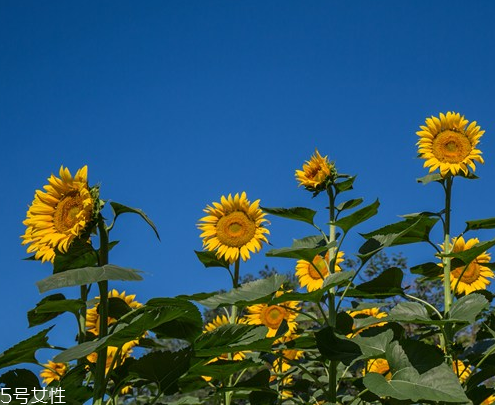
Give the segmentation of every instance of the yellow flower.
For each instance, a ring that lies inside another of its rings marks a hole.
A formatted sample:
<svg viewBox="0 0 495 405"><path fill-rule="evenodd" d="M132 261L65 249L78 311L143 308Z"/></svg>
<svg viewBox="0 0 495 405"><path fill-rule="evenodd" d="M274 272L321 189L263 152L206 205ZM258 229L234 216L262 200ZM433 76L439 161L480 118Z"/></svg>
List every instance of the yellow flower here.
<svg viewBox="0 0 495 405"><path fill-rule="evenodd" d="M40 377L44 380L42 382L47 385L54 381L58 381L67 373L68 369L68 365L65 363L57 363L50 360L49 359L48 363L42 365L45 367L40 373Z"/></svg>
<svg viewBox="0 0 495 405"><path fill-rule="evenodd" d="M129 346L124 345L121 350L119 355L117 347L109 346L107 348L107 353L105 369L105 375L109 372L111 366L112 370L119 366L124 362L126 358L130 357L133 349ZM95 352L88 355L87 358L91 363L96 363L99 355Z"/></svg>
<svg viewBox="0 0 495 405"><path fill-rule="evenodd" d="M494 272L482 264L489 263L491 259L491 254L484 252L478 256L465 268L467 266L462 266L452 269L450 275L450 281L452 290L454 290L458 282L456 293L459 294L469 294L474 291L479 290L486 289L490 282L487 278L494 278ZM462 236L457 238L453 238L453 249L451 243L450 248L451 252L456 253L470 249L479 242L478 238L471 238L466 243ZM441 262L439 266L443 266ZM444 249L443 245L440 246Z"/></svg>
<svg viewBox="0 0 495 405"><path fill-rule="evenodd" d="M420 126L421 130L416 133L421 138L417 141L419 157L425 159L424 168L429 167L430 173L440 168L441 177L446 177L449 173L456 175L461 172L467 175L470 167L475 172L475 166L474 161L484 163L480 150L476 148L482 135L486 132L482 130L481 131L475 120L468 125L469 121L458 113L450 112L446 114L440 113L439 118L433 116L426 119L426 126Z"/></svg>
<svg viewBox="0 0 495 405"><path fill-rule="evenodd" d="M312 262L313 263L303 260L298 260L296 266L296 275L301 286L307 288L308 292L312 292L321 288L325 279L330 274L328 269L329 263L329 252L327 251L324 258L320 255L316 255ZM344 252L339 251L337 255L335 266L335 272L341 271L339 264L344 261Z"/></svg>
<svg viewBox="0 0 495 405"><path fill-rule="evenodd" d="M472 373L472 369L468 366L467 366L460 360L456 360L452 363L453 369L458 378L461 383L464 383L470 375Z"/></svg>
<svg viewBox="0 0 495 405"><path fill-rule="evenodd" d="M327 181L335 179L337 173L334 164L328 161L328 156L322 157L316 149L315 154L307 161L303 165L302 170L296 170L295 173L296 180L299 182L299 186L303 186L310 191L320 191L326 188Z"/></svg>
<svg viewBox="0 0 495 405"><path fill-rule="evenodd" d="M491 395L483 401L480 405L491 405L495 404L495 395Z"/></svg>
<svg viewBox="0 0 495 405"><path fill-rule="evenodd" d="M372 359L367 362L366 368L362 370L363 374L364 375L371 372L378 373L384 376L386 380L391 380L392 376L392 374L390 370L390 367L386 359L380 358L376 358L378 359Z"/></svg>
<svg viewBox="0 0 495 405"><path fill-rule="evenodd" d="M377 306L373 308L369 308L361 310L347 311L347 312L352 318L356 318L373 317L379 319L387 317L387 313L381 311ZM352 333L346 336L349 337L355 336L362 332L370 327L376 327L385 325L388 322L378 322L380 323L373 324L357 330Z"/></svg>
<svg viewBox="0 0 495 405"><path fill-rule="evenodd" d="M290 370L291 366L292 368L291 362L301 359L304 355L304 351L296 349L282 349L280 350L275 350L275 353L278 357L274 361L272 365L273 371L278 374L283 374ZM290 336L284 336L279 339L277 343L286 343L297 338L298 338L297 334Z"/></svg>
<svg viewBox="0 0 495 405"><path fill-rule="evenodd" d="M298 314L296 312L299 308L299 303L296 301L289 301L273 305L264 304L256 304L246 308L247 314L245 317L247 324L256 325L265 325L268 329L267 337L274 337L278 329L284 320L287 322L288 330L285 335L289 335L295 332L297 328L297 323L295 320ZM282 291L278 291L275 296L280 297L283 293Z"/></svg>
<svg viewBox="0 0 495 405"><path fill-rule="evenodd" d="M59 173L59 178L52 174L48 180L49 184L44 186L45 191L37 190L33 201L27 212L27 217L22 223L27 227L25 234L21 236L23 245L30 244L26 251L30 253L34 252L36 259L53 262L56 251L66 252L74 239L82 236L91 221L94 203L87 182L87 165L80 169L73 178L68 169L61 166Z"/></svg>
<svg viewBox="0 0 495 405"><path fill-rule="evenodd" d="M240 257L246 262L250 257L250 253L257 253L262 247L262 242L268 242L265 234L269 234L269 230L262 226L266 222L265 215L259 207L260 200L257 200L252 203L247 199L245 191L240 196L236 193L234 197L229 193L228 197L222 196L221 203L214 202L203 211L208 215L201 218L198 227L202 232L200 236L203 240L203 247L209 251L216 251L217 257L222 257L230 263L234 262Z"/></svg>

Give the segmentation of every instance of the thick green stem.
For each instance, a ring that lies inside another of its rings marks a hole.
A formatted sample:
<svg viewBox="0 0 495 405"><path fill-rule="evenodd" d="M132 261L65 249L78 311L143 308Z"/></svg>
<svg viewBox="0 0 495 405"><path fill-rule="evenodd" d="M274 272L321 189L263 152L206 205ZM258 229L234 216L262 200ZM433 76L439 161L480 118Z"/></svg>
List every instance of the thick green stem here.
<svg viewBox="0 0 495 405"><path fill-rule="evenodd" d="M327 190L329 198L329 244L335 242L336 238L336 228L334 224L335 218L335 195L332 186L329 186ZM331 359L328 371L329 375L329 400L331 404L335 404L337 401L337 373L338 361L332 360ZM328 293L328 305L329 311L328 316L329 324L332 328L336 328L336 322L337 316L335 300L336 289L333 286ZM332 274L335 272L336 254L337 256L336 248L332 246L329 250L329 273Z"/></svg>
<svg viewBox="0 0 495 405"><path fill-rule="evenodd" d="M233 284L233 288L239 288L240 268L240 258L238 258L235 263L234 271ZM238 309L236 305L232 305L229 320L230 324L236 324L238 312ZM225 405L230 405L232 401L233 391L225 391L224 395L224 399ZM234 375L230 375L228 382L228 387L232 386L234 382ZM233 356L230 352L227 359L232 360Z"/></svg>
<svg viewBox="0 0 495 405"><path fill-rule="evenodd" d="M97 358L95 378L94 389L93 404L103 405L106 388L105 376L107 353L107 349L106 347L99 350ZM98 282L100 298L98 306L99 318L100 322L99 329L99 337L100 339L108 334L108 280ZM108 230L101 215L98 220L98 226L100 241L100 247L98 263L100 267L108 264L109 241Z"/></svg>

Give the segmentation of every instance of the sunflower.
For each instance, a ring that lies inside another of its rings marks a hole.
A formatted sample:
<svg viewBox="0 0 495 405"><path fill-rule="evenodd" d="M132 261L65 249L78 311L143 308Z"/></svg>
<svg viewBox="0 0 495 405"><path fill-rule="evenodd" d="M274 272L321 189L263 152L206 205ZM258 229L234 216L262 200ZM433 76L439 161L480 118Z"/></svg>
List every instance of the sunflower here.
<svg viewBox="0 0 495 405"><path fill-rule="evenodd" d="M240 196L237 192L233 198L230 193L228 197L222 196L221 203L213 202L212 206L208 205L204 212L208 215L200 219L201 223L196 226L203 232L200 236L203 240L203 247L209 251L215 251L218 258L222 257L230 263L234 262L240 257L246 262L250 257L250 252L255 253L259 251L262 247L262 242L268 242L265 234L269 234L269 230L263 227L264 222L268 222L264 217L266 216L259 207L260 200L257 200L252 203L247 199L245 191Z"/></svg>
<svg viewBox="0 0 495 405"><path fill-rule="evenodd" d="M457 287L456 294L469 294L474 291L479 290L486 289L490 282L487 278L494 278L494 272L482 264L489 263L491 259L491 255L487 251L478 256L467 266L462 266L452 269L450 273L450 280L452 291ZM475 238L469 239L466 243L462 236L457 238L453 238L453 249L451 243L450 252L456 253L471 249L475 245L479 243L479 239ZM444 266L441 262L439 266ZM443 274L439 276L443 278ZM440 246L444 249L443 245Z"/></svg>
<svg viewBox="0 0 495 405"><path fill-rule="evenodd" d="M389 364L387 360L382 358L378 358L376 359L372 359L367 361L366 368L362 370L363 375L372 372L380 374L384 376L387 381L392 379L392 373Z"/></svg>
<svg viewBox="0 0 495 405"><path fill-rule="evenodd" d="M310 191L317 192L326 188L327 182L335 180L337 173L334 164L328 161L328 156L322 157L316 148L315 150L315 154L307 161L303 165L302 170L296 170L295 173L296 180L299 182L299 186L303 186Z"/></svg>
<svg viewBox="0 0 495 405"><path fill-rule="evenodd" d="M53 262L56 251L66 253L74 239L81 237L87 229L92 218L94 202L87 181L87 165L80 169L73 178L70 171L62 166L59 172L60 179L52 174L48 180L49 184L44 186L45 191L37 190L33 201L27 212L27 217L22 223L27 227L25 234L21 236L23 245L30 244L26 251L35 254L36 259Z"/></svg>
<svg viewBox="0 0 495 405"><path fill-rule="evenodd" d="M480 405L491 405L495 404L495 395L491 395L483 401Z"/></svg>
<svg viewBox="0 0 495 405"><path fill-rule="evenodd" d="M468 125L469 121L458 113L450 112L446 114L440 113L439 118L433 116L426 119L426 126L420 126L421 130L416 133L421 138L417 141L419 157L425 159L424 168L429 167L430 173L439 168L442 177L446 177L449 173L455 176L459 173L468 174L470 168L475 172L475 166L474 161L484 163L480 150L476 149L480 138L484 133L477 124L475 120Z"/></svg>
<svg viewBox="0 0 495 405"><path fill-rule="evenodd" d="M327 251L324 258L320 255L316 255L312 262L313 263L303 260L298 260L296 266L296 275L301 286L307 288L308 292L312 292L321 288L325 278L327 278L329 274L329 252ZM339 251L337 255L335 266L335 272L340 272L341 270L339 264L344 261L344 252Z"/></svg>
<svg viewBox="0 0 495 405"><path fill-rule="evenodd" d="M361 310L347 311L350 316L355 319L360 319L372 317L378 319L387 317L387 313L380 311L380 308L376 307L372 307L374 308L369 308ZM346 336L349 337L355 336L362 332L370 327L376 327L385 325L388 322L377 322L379 323L369 325L369 326L362 327L358 329L355 324L355 331Z"/></svg>
<svg viewBox="0 0 495 405"><path fill-rule="evenodd" d="M278 329L284 320L287 322L288 330L285 334L285 336L293 334L297 328L297 322L294 320L297 318L299 307L299 303L296 301L289 301L278 304L272 305L265 304L267 303L253 305L246 308L247 314L245 317L247 324L256 325L265 325L268 329L267 337L274 337ZM282 291L278 291L274 296L279 297L284 293Z"/></svg>
<svg viewBox="0 0 495 405"><path fill-rule="evenodd" d="M465 382L472 372L472 369L468 366L467 366L460 360L455 360L452 364L454 372L459 379L460 382L463 383Z"/></svg>
<svg viewBox="0 0 495 405"><path fill-rule="evenodd" d="M119 366L130 356L132 352L132 347L124 345L121 349L119 354L119 348L112 346L107 346L107 353L105 369L105 373L106 375L109 371L112 366L112 370ZM96 364L99 355L95 352L88 355L87 358L88 361Z"/></svg>
<svg viewBox="0 0 495 405"><path fill-rule="evenodd" d="M54 381L58 381L67 373L68 369L68 365L65 363L57 363L50 360L49 359L48 363L42 365L45 367L40 373L40 377L43 378L42 382L47 385Z"/></svg>

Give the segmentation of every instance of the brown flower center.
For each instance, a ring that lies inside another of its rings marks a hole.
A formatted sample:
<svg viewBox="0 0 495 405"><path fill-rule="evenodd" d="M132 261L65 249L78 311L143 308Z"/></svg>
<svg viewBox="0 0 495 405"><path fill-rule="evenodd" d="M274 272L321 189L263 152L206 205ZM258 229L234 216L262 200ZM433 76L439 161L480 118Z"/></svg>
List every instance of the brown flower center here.
<svg viewBox="0 0 495 405"><path fill-rule="evenodd" d="M79 193L74 192L66 195L59 201L55 210L54 217L54 226L57 231L61 233L65 233L68 231L70 231L79 220L78 215L84 208L83 201Z"/></svg>
<svg viewBox="0 0 495 405"><path fill-rule="evenodd" d="M463 273L460 281L467 284L471 284L479 279L481 271L480 266L475 260L468 265L467 269ZM464 269L464 266L462 266L454 269L451 274L457 279L459 278Z"/></svg>
<svg viewBox="0 0 495 405"><path fill-rule="evenodd" d="M281 307L277 305L273 305L264 309L264 310L261 314L261 320L264 325L272 329L278 329L280 326L287 313L286 309Z"/></svg>
<svg viewBox="0 0 495 405"><path fill-rule="evenodd" d="M320 256L318 255L314 259L312 264L308 263L308 274L312 279L317 280L321 280L322 278L326 278L328 274L328 270L326 261Z"/></svg>
<svg viewBox="0 0 495 405"><path fill-rule="evenodd" d="M462 133L449 130L445 130L437 135L433 141L432 150L434 155L440 162L447 163L461 163L464 159L468 157L472 150L472 146L470 141L466 135Z"/></svg>
<svg viewBox="0 0 495 405"><path fill-rule="evenodd" d="M219 219L217 225L217 236L222 244L232 247L240 247L246 245L255 236L256 228L256 223L243 212L239 211L235 211Z"/></svg>

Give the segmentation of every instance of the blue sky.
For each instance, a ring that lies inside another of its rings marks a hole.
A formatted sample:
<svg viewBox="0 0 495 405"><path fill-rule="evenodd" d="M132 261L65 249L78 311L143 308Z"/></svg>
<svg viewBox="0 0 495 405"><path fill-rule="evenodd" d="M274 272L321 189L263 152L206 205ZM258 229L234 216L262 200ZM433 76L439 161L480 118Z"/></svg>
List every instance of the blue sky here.
<svg viewBox="0 0 495 405"><path fill-rule="evenodd" d="M4 0L0 6L0 166L4 177L1 210L4 215L0 244L2 253L3 319L9 330L0 336L0 352L37 331L28 329L25 313L41 299L34 282L51 274L50 266L22 260L27 254L18 237L25 231L22 222L35 191L63 164L73 172L87 163L90 185L101 183L102 198L143 209L157 225L162 239L160 243L148 227L135 216L122 217L111 237L122 241L111 253L111 263L146 271L144 282L128 284L115 282L111 286L134 294L142 303L151 298L228 288L228 276L220 269L204 269L193 252L202 248L196 224L205 206L225 194L246 191L249 198L269 207L307 206L320 210L326 203L297 187L293 172L318 148L322 154L328 154L341 172L359 175L350 197L364 197L369 204L377 198L382 202L378 216L355 230L365 232L397 220L397 214L442 209L441 187L417 185L415 179L427 174L416 154L416 131L427 116L457 110L487 130L480 145L487 163L476 170L482 180L456 182L454 192L454 233L462 231L464 220L494 216L492 187L495 174L493 96L495 88L494 5L492 1L375 1L338 2L334 1L173 1L45 2ZM292 240L314 233L310 227L271 217L270 241L275 248L290 245ZM264 256L265 249L240 269L253 274L266 265L291 272L296 264L288 260L277 261ZM402 248L412 265L432 259L430 248ZM51 333L54 344L72 345L70 329ZM362 241L356 233L343 246L348 255L355 253ZM491 231L478 236L492 239ZM62 291L71 297L76 291ZM60 322L73 322L68 316Z"/></svg>

